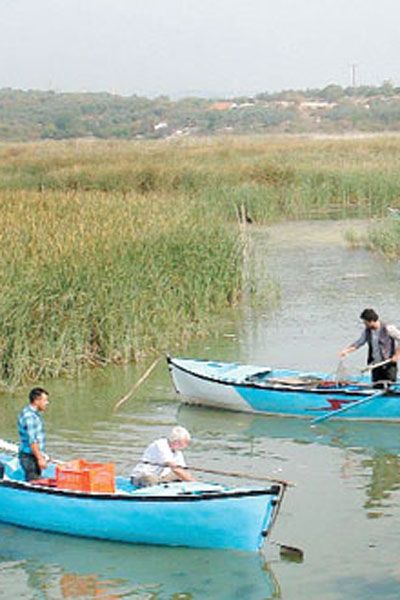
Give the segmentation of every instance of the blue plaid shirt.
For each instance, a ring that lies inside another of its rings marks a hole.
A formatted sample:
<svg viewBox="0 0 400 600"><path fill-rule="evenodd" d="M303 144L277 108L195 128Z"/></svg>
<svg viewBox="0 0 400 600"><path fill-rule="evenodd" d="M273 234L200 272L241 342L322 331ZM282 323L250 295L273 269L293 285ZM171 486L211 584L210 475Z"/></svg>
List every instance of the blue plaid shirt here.
<svg viewBox="0 0 400 600"><path fill-rule="evenodd" d="M20 413L18 419L18 430L20 438L20 452L32 454L31 445L33 443L37 443L41 452L45 452L45 442L46 440L45 435L44 422L38 410L36 410L31 405L27 405Z"/></svg>

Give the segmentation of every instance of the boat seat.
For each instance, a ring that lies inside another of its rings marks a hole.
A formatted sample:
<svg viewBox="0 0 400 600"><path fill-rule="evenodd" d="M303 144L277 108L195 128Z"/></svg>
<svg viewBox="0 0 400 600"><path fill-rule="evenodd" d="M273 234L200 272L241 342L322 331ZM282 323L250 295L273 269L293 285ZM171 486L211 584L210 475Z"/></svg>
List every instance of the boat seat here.
<svg viewBox="0 0 400 600"><path fill-rule="evenodd" d="M272 371L272 369L265 369L265 370L255 373L246 377L245 377L244 381L252 383L263 382L267 381L268 378Z"/></svg>

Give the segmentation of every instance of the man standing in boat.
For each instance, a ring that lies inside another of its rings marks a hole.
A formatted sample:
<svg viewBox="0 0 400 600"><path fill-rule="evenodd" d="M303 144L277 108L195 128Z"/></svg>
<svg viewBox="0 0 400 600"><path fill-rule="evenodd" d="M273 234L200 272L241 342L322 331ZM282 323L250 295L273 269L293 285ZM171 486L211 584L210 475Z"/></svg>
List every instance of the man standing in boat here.
<svg viewBox="0 0 400 600"><path fill-rule="evenodd" d="M41 472L47 467L47 461L45 453L45 433L44 422L41 413L46 410L49 402L49 395L47 391L38 387L31 390L29 397L29 403L20 413L18 419L18 429L20 440L19 457L21 465L25 473L26 480L30 481L41 477Z"/></svg>
<svg viewBox="0 0 400 600"><path fill-rule="evenodd" d="M358 340L340 352L340 357L343 358L352 352L358 349L365 344L368 344L368 356L367 363L371 366L372 382L395 382L397 378L397 360L400 359L400 348L396 347L400 339L400 331L393 325L388 325L380 321L377 313L371 308L367 308L362 311L360 317L364 324L365 328L362 334ZM386 363L379 366L373 367L380 363Z"/></svg>
<svg viewBox="0 0 400 600"><path fill-rule="evenodd" d="M136 486L143 487L171 481L193 481L194 479L190 473L186 468L186 464L182 451L189 446L191 439L190 433L184 427L176 426L172 430L168 438L160 438L149 445L144 452L140 461L134 468L131 474L131 482Z"/></svg>

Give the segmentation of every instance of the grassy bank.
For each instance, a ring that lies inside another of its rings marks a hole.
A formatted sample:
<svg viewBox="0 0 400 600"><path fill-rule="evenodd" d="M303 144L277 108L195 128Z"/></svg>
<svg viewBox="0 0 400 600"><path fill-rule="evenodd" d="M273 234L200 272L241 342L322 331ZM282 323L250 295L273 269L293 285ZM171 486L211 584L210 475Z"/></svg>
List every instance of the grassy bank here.
<svg viewBox="0 0 400 600"><path fill-rule="evenodd" d="M238 214L255 223L267 223L272 220L356 216L379 216L398 203L400 139L317 141L294 139L214 139L127 143L79 141L55 143L0 145L0 250L3 262L0 277L0 384L4 387L35 379L75 372L83 365L125 362L183 345L192 336L208 330L210 318L239 297L242 287L242 249L237 227Z"/></svg>

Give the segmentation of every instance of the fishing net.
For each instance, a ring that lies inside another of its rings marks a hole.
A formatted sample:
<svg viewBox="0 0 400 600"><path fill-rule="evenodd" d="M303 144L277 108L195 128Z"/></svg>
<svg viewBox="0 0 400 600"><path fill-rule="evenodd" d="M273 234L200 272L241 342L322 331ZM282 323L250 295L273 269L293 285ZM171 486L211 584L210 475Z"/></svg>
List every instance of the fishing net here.
<svg viewBox="0 0 400 600"><path fill-rule="evenodd" d="M337 366L335 374L335 381L337 385L344 384L352 379L350 371L345 367L344 360L340 360Z"/></svg>

